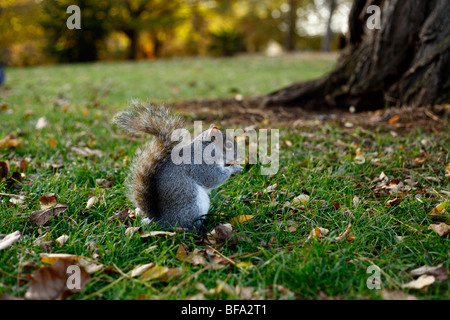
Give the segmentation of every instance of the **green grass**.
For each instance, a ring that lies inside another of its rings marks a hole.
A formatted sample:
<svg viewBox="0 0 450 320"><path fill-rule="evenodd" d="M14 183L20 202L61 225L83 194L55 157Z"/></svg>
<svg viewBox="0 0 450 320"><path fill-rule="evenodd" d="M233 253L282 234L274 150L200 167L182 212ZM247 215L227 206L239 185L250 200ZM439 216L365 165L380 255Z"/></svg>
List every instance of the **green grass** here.
<svg viewBox="0 0 450 320"><path fill-rule="evenodd" d="M300 127L281 127L280 171L274 176L261 176L259 165L247 165L244 171L213 192L208 229L243 214L255 216L252 220L233 226L237 243L217 249L221 254L235 262L250 263L243 267L229 266L216 270L179 261L175 256L182 242L191 250L205 248L200 236L179 230L174 237L140 238L137 233L130 237L125 234L127 226L141 226L140 218L131 219L126 227L117 220L107 219L123 209L134 209L126 197L124 184L135 149L144 143L144 138L129 139L110 124L110 118L132 97L155 101L165 101L230 96L237 92L246 95L262 94L298 80L317 77L333 67L333 60L294 55L280 58L240 57L233 59L194 58L148 62L50 66L7 70L8 88L2 91L1 104L7 104L9 109L0 111L0 139L13 132L23 143L18 148L0 149L0 161L9 160L10 172L18 170L20 161L25 158L28 164L22 189L17 186L8 189L5 182L0 183L0 193L26 195L24 207L13 205L5 195L0 196L0 234L8 234L18 229L23 235L14 245L0 252L0 292L23 297L30 283L26 276L46 266L38 256L45 251L33 241L46 232L52 253L67 253L95 258L108 268L92 274L86 287L71 299L187 299L202 293L197 284L202 284L208 289L216 288L221 281L226 281L229 287L203 294L207 299L241 299L233 288L252 287L254 298L273 298L316 299L324 295L337 299L382 299L381 291L366 288L367 269L372 263L381 268L383 288L403 291L422 299L450 299L449 281L431 284L426 290L401 289L401 285L413 279L408 271L425 265L450 267L448 235L442 237L427 228L435 222L429 214L437 204L449 199L443 191L449 191L445 170L449 163L449 139L446 131L429 135L419 129L395 136L381 127L370 130L359 126L349 129L336 123L320 122ZM385 207L386 202L397 196L377 192L373 179L382 172L400 181L412 176L421 184L402 194L402 200L396 207ZM46 193L56 193L58 201L69 204L66 212L41 226L31 223L28 213L39 209L39 198ZM138 265L151 262L171 268L185 267L180 278L146 280L141 277L131 278L124 275ZM284 207L285 203L306 192L311 199L303 208ZM71 147L86 147L103 151L103 155L84 157L74 151ZM326 239L306 239L315 226L330 229ZM344 231L350 221L354 240L339 242L332 239ZM35 130L36 119L46 116L50 124L41 130ZM101 200L90 209L85 209L89 196L100 196ZM355 159L357 147L357 143L367 161L359 165ZM421 148L427 153L426 163L415 164L414 159L420 156ZM110 187L97 186L96 179L108 179L113 183ZM64 234L70 239L61 247L54 240ZM262 194L262 190L276 183L276 193ZM55 103L59 93L68 100ZM380 158L379 164L371 162L370 158ZM355 196L359 196L359 203L352 203ZM32 115L25 116L26 110L32 110Z"/></svg>

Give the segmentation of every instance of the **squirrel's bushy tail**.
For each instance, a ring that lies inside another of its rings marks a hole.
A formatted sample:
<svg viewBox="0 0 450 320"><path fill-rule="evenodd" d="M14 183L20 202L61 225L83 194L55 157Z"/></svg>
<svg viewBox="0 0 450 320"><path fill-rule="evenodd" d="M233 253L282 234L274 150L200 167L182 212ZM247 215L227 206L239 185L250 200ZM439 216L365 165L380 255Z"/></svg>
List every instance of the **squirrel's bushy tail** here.
<svg viewBox="0 0 450 320"><path fill-rule="evenodd" d="M154 175L157 167L171 151L178 141L172 141L172 133L177 129L184 128L184 123L181 117L175 115L166 108L162 106L156 106L149 104L144 104L138 101L133 101L131 105L128 109L119 113L114 117L113 122L120 126L126 132L130 134L142 133L146 133L156 137L146 145L142 150L138 150L138 154L134 161L128 183L129 195L131 201L149 217L158 217L158 207L157 209L158 200L154 191Z"/></svg>
<svg viewBox="0 0 450 320"><path fill-rule="evenodd" d="M149 104L144 104L138 101L133 101L126 111L122 111L115 116L113 122L117 124L130 134L143 133L154 135L158 140L170 142L171 145L178 141L171 142L172 133L177 129L184 128L184 123L181 117L175 115L166 108L162 106L156 106Z"/></svg>

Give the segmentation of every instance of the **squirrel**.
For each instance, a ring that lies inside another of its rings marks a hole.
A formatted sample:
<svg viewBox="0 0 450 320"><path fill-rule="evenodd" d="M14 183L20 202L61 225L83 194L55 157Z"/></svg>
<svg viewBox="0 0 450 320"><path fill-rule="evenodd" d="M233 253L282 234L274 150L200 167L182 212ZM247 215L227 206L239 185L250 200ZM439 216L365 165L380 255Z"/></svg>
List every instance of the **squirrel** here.
<svg viewBox="0 0 450 320"><path fill-rule="evenodd" d="M220 186L233 174L241 172L244 168L236 163L240 156L234 136L226 135L213 125L188 143L180 144L181 131L190 136L181 117L175 115L163 106L157 106L134 101L127 110L120 112L114 116L113 122L121 127L127 134L145 133L155 136L142 149L138 149L127 181L130 200L152 221L169 228L176 227L191 229L202 227L206 215L210 206L209 194L211 190ZM209 161L203 154L210 154L217 161ZM180 156L189 161L174 161L175 156ZM203 156L199 162L198 156Z"/></svg>

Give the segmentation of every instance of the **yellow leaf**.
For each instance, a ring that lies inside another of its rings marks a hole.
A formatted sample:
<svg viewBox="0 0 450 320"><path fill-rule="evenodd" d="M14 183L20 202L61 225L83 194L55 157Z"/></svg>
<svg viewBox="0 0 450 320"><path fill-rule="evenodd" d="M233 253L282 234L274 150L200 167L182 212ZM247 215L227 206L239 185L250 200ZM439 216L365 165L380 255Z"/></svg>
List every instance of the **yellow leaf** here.
<svg viewBox="0 0 450 320"><path fill-rule="evenodd" d="M305 194L301 194L293 199L292 204L293 205L304 205L308 204L310 198L309 196Z"/></svg>
<svg viewBox="0 0 450 320"><path fill-rule="evenodd" d="M52 253L54 254L40 254L41 261L48 264L52 264L59 260L69 259L74 260L78 260L84 258L81 256L77 256L70 254L56 253Z"/></svg>
<svg viewBox="0 0 450 320"><path fill-rule="evenodd" d="M160 266L155 266L147 270L142 274L142 278L146 279L144 280L149 280L158 278L162 276L168 272L169 270L169 268L168 267Z"/></svg>
<svg viewBox="0 0 450 320"><path fill-rule="evenodd" d="M254 218L254 216L252 215L241 215L239 216L234 218L230 221L231 225L234 225L242 223L250 220Z"/></svg>
<svg viewBox="0 0 450 320"><path fill-rule="evenodd" d="M444 209L445 211L449 205L449 203L450 202L446 201L433 208L433 209L432 213L435 214L442 214L444 213Z"/></svg>

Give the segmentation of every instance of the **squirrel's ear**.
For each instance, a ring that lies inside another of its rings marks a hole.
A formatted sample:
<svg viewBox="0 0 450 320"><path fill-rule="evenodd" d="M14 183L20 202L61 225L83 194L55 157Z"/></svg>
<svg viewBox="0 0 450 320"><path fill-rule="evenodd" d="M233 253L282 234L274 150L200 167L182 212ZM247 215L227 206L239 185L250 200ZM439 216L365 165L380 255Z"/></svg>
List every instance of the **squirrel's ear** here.
<svg viewBox="0 0 450 320"><path fill-rule="evenodd" d="M207 137L208 135L208 140L211 140L209 141L214 142L216 138L218 131L219 133L219 128L217 127L213 124L211 124L210 128L209 126Z"/></svg>

